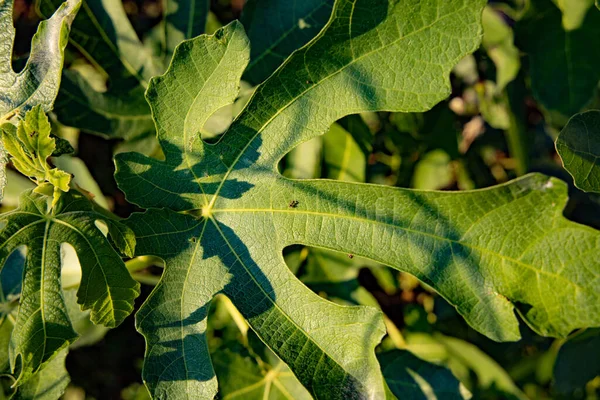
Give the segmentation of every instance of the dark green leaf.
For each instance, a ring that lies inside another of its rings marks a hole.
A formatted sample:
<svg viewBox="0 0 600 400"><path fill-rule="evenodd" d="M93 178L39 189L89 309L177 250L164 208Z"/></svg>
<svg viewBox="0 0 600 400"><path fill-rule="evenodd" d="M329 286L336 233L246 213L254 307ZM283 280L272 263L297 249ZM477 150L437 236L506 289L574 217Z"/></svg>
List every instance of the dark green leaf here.
<svg viewBox="0 0 600 400"><path fill-rule="evenodd" d="M573 176L576 186L585 191L592 192L600 192L600 111L592 110L573 116L561 132L556 141L556 147L565 168Z"/></svg>
<svg viewBox="0 0 600 400"><path fill-rule="evenodd" d="M470 399L469 393L452 374L448 369L422 360L405 350L393 350L378 355L378 359L381 365L382 371L387 383L391 390L399 399L403 398L417 400L442 399Z"/></svg>
<svg viewBox="0 0 600 400"><path fill-rule="evenodd" d="M59 120L64 124L102 135L114 137L134 137L153 129L150 112L143 95L150 78L162 71L161 66L156 65L149 51L139 40L125 13L121 0L94 1L84 0L81 10L73 22L71 35L69 40L99 71L107 82L107 91L98 91L81 72L65 71L62 86L55 105L55 110ZM41 15L49 15L61 0L36 0Z"/></svg>
<svg viewBox="0 0 600 400"><path fill-rule="evenodd" d="M562 345L558 353L554 367L554 381L555 387L559 392L566 396L572 396L574 391L578 389L583 389L588 382L600 375L600 341L600 329L591 329L584 332L577 334Z"/></svg>
<svg viewBox="0 0 600 400"><path fill-rule="evenodd" d="M559 112L568 117L580 111L589 102L596 92L600 76L600 47L588 45L600 41L600 13L592 7L588 10L582 23L577 29L566 31L562 24L562 12L551 0L531 0L528 11L516 27L517 44L529 57L530 63L531 85L536 98L547 110Z"/></svg>
<svg viewBox="0 0 600 400"><path fill-rule="evenodd" d="M248 37L251 43L251 59L243 78L254 84L261 83L295 50L303 46L321 30L331 15L333 0L313 0L291 1L269 0L248 0L244 7L241 21L247 31Z"/></svg>
<svg viewBox="0 0 600 400"><path fill-rule="evenodd" d="M175 49L182 41L193 38L203 33L205 28L209 7L209 0L167 0L163 2L164 11L163 20L159 28L163 31L162 40L162 44L164 61L164 65L169 65Z"/></svg>
<svg viewBox="0 0 600 400"><path fill-rule="evenodd" d="M83 310L90 309L92 322L110 327L120 324L133 308L133 300L139 293L139 284L130 277L121 258L117 255L101 232L95 225L96 220L110 223L105 216L94 211L89 200L76 192L63 193L54 208L49 209L47 196L27 191L22 194L19 209L2 215L1 219L7 224L0 232L0 260L2 264L20 246L27 246L27 251L20 306L11 340L10 351L11 368L21 383L26 382L43 365L47 363L76 339L77 335L72 326L61 290L61 243L68 243L74 247L80 262L83 275L77 295L77 299Z"/></svg>

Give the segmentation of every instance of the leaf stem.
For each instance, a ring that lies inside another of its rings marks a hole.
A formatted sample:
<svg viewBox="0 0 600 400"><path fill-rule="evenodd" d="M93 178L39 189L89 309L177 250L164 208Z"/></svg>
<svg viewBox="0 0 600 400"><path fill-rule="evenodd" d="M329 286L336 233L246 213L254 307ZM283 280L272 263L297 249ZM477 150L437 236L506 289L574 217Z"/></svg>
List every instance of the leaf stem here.
<svg viewBox="0 0 600 400"><path fill-rule="evenodd" d="M160 258L152 256L139 256L125 262L126 268L132 275L137 272L141 271L151 266L162 266L162 261Z"/></svg>
<svg viewBox="0 0 600 400"><path fill-rule="evenodd" d="M509 127L505 132L509 153L516 163L515 171L518 176L524 175L529 170L529 144L526 136L527 132L525 121L525 111L522 105L525 104L524 95L524 83L520 74L515 80L509 83L503 95L509 117Z"/></svg>
<svg viewBox="0 0 600 400"><path fill-rule="evenodd" d="M249 326L246 320L229 298L223 295L219 295L219 299L225 307L234 321L238 328L241 332L245 340L247 340L247 335L249 328Z"/></svg>
<svg viewBox="0 0 600 400"><path fill-rule="evenodd" d="M397 348L402 349L406 347L406 342L401 332L389 317L384 314L384 321L387 331L388 335L394 344Z"/></svg>

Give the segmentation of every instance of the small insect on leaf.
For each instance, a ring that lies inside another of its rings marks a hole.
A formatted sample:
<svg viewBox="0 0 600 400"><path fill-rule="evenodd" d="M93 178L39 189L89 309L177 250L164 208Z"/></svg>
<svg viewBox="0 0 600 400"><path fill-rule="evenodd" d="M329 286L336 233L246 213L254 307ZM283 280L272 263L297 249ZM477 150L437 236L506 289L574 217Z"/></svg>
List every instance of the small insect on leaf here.
<svg viewBox="0 0 600 400"><path fill-rule="evenodd" d="M295 208L299 205L299 201L295 200L293 200L289 203L289 207L291 208Z"/></svg>
<svg viewBox="0 0 600 400"><path fill-rule="evenodd" d="M348 254L348 258L351 259L355 258L354 257L354 255L352 254Z"/></svg>
<svg viewBox="0 0 600 400"><path fill-rule="evenodd" d="M30 137L34 137L37 133L36 131L32 131L29 135Z"/></svg>

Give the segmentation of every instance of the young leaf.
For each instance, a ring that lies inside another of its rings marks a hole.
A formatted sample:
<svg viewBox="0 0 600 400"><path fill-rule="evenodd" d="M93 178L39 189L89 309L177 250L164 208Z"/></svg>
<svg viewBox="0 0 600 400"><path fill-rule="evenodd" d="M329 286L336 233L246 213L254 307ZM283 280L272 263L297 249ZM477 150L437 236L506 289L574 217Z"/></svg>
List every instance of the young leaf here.
<svg viewBox="0 0 600 400"><path fill-rule="evenodd" d="M26 190L21 196L19 208L0 217L6 225L0 232L0 265L5 265L7 258L20 246L27 246L26 261L21 294L21 302L10 344L10 361L13 372L18 374L18 382L23 383L76 339L77 335L72 326L61 290L61 243L69 243L74 247L82 267L82 281L76 296L83 310L90 309L92 322L110 327L118 326L133 309L133 300L139 293L139 284L131 278L123 263L99 229L95 227L95 222L101 220L109 224L119 224L94 210L92 203L79 193L71 191L62 195L53 209L49 209L46 196Z"/></svg>
<svg viewBox="0 0 600 400"><path fill-rule="evenodd" d="M565 30L561 22L562 14L559 8L550 0L531 0L526 14L516 27L517 45L528 54L530 62L531 85L536 98L547 110L559 112L566 116L570 116L580 111L589 102L596 92L600 76L600 70L596 67L600 62L600 47L588 45L600 41L600 13L594 8L588 9L582 24L575 30Z"/></svg>
<svg viewBox="0 0 600 400"><path fill-rule="evenodd" d="M41 22L37 31L32 40L30 56L24 69L16 74L12 69L12 51L15 32L13 25L13 0L5 0L0 6L0 71L0 125L16 114L22 115L35 105L39 105L48 112L52 107L58 91L63 63L63 57L68 38L70 26L80 5L80 0L56 1L60 6L51 18Z"/></svg>
<svg viewBox="0 0 600 400"><path fill-rule="evenodd" d="M565 168L573 176L576 187L588 192L600 192L600 111L595 110L574 115L560 133L556 141L556 147Z"/></svg>
<svg viewBox="0 0 600 400"><path fill-rule="evenodd" d="M258 84L265 80L293 51L301 47L314 37L323 27L331 15L333 0L305 0L301 1L269 0L248 0L244 7L241 21L246 29L251 45L250 62L244 74L244 79L253 84Z"/></svg>
<svg viewBox="0 0 600 400"><path fill-rule="evenodd" d="M37 105L25 114L25 118L19 122L18 128L8 122L1 127L2 135L2 140L8 152L11 156L11 162L22 174L29 177L39 185L36 191L43 193L46 189L45 185L49 184L50 191L53 195L53 205L57 202L61 192L68 192L71 175L56 168L51 168L47 161L50 156L55 153L56 147L55 140L51 136L51 127L47 117L41 106Z"/></svg>
<svg viewBox="0 0 600 400"><path fill-rule="evenodd" d="M206 311L213 296L222 291L232 300L264 342L291 368L301 382L315 395L334 398L384 396L384 384L373 349L385 332L380 311L366 307L343 307L324 300L307 289L285 266L281 251L289 243L305 243L344 251L358 249L367 257L386 255L384 262L411 269L404 254L406 236L393 234L398 241L389 248L392 229L386 222L403 210L372 203L378 197L400 208L413 194L396 189L325 181L288 181L276 172L278 161L294 146L324 132L336 120L348 114L374 110L424 111L449 94L448 73L457 61L478 46L481 35L480 18L485 1L439 0L400 2L338 0L327 25L315 39L294 54L256 92L246 108L216 146L203 143L198 132L213 112L236 98L238 81L249 58L248 43L240 24L234 22L211 36L185 42L179 46L167 75L153 79L147 93L166 161L159 161L136 154L117 155L117 179L129 200L143 207L165 208L132 216L129 222L138 240L135 254L152 254L163 258L166 266L160 282L137 315L137 326L148 342L143 376L153 396L214 397L217 387L206 347ZM478 302L464 291L463 273L450 282L450 273L442 278L442 291L467 298L458 302L469 312ZM431 237L429 232L414 237L418 241ZM400 231L405 224L394 220Z"/></svg>

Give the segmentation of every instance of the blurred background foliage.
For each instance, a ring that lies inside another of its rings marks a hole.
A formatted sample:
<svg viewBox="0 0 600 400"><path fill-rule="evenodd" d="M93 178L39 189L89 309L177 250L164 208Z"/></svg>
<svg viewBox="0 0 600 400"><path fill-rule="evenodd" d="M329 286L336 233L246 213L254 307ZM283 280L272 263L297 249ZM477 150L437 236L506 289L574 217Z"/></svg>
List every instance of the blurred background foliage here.
<svg viewBox="0 0 600 400"><path fill-rule="evenodd" d="M600 12L590 0L491 0L483 15L484 34L481 48L457 64L451 77L452 96L426 113L371 113L346 117L334 124L326 134L296 147L280 164L282 174L296 179L325 178L433 190L464 190L488 187L536 170L560 178L570 183L570 199L565 214L568 218L600 229L600 196L576 190L558 158L553 142L572 114L599 106L600 54ZM409 372L414 356L434 363L424 374L445 374L434 365L446 366L461 383L460 390L478 399L600 399L600 329L579 330L563 341L536 336L522 323L522 339L515 343L495 343L471 329L445 300L411 276L351 255L294 245L283 252L289 268L314 292L338 303L377 306L384 312L388 333L378 349L383 371L405 369ZM58 99L53 121L56 134L70 141L77 153L54 160L58 167L74 174L76 182L94 195L97 202L124 218L137 209L126 201L114 182L113 153L134 150L161 157L151 121L101 120L90 111L85 121L76 121L83 105L67 101ZM311 398L286 366L259 341L227 297L214 300L209 320L210 345L222 398ZM112 332L92 326L83 314L79 328L82 338L73 346L65 361L71 380L64 399L145 399L148 395L140 379L144 347L143 337L134 330L133 317ZM210 33L231 20L241 18L257 52L273 41L279 43L271 54L250 65L237 102L217 112L203 128L203 138L213 140L226 129L254 89L297 44L315 35L328 17L326 7L311 14L313 19L301 21L294 43L286 43L277 27L284 22L275 1L212 0L203 31ZM127 92L129 103L113 106L144 113L143 85L124 76L103 76L77 46L69 46L63 87L88 99L104 95L109 103L111 91ZM122 0L140 60L148 54L153 65L142 72L150 76L164 72L170 56L154 41L164 11L161 0ZM16 40L13 64L18 69L27 57L29 44L40 18L32 0L15 1ZM128 267L144 285L142 296L135 302L139 307L159 278L162 266L155 259L143 258L130 261ZM17 206L17 195L32 183L10 170L2 212ZM65 277L77 280L78 267L76 257L64 251ZM435 390L425 384L411 398L436 398ZM65 282L66 293L73 282ZM5 288L3 300L11 295ZM8 337L0 332L0 342Z"/></svg>

